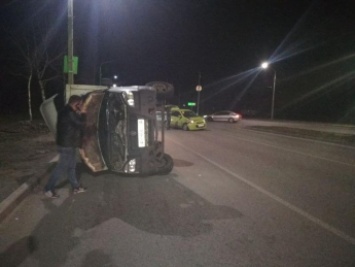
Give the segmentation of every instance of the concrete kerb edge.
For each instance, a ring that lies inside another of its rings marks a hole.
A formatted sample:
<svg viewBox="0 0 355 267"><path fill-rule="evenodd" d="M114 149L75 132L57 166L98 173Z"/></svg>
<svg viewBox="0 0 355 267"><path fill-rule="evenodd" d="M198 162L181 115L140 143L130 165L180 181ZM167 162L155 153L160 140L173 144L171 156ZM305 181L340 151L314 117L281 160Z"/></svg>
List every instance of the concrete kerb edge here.
<svg viewBox="0 0 355 267"><path fill-rule="evenodd" d="M20 185L20 186L5 199L0 203L0 223L11 213L12 213L17 206L38 186L39 186L43 178L47 176L50 170L50 165L37 179L33 179Z"/></svg>
<svg viewBox="0 0 355 267"><path fill-rule="evenodd" d="M27 195L29 193L30 185L26 183L23 183L20 187L16 189L13 193L0 203L0 222L2 222L17 206Z"/></svg>

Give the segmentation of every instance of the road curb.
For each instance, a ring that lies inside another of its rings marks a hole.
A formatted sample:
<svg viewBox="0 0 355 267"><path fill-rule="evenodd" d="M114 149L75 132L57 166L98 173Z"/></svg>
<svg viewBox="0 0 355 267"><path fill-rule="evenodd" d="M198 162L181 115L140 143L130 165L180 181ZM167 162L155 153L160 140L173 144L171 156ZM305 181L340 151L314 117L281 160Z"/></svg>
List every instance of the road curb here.
<svg viewBox="0 0 355 267"><path fill-rule="evenodd" d="M4 200L0 203L0 222L2 222L28 194L30 190L28 190L32 187L27 183L23 183L22 185L11 194Z"/></svg>
<svg viewBox="0 0 355 267"><path fill-rule="evenodd" d="M38 178L30 180L29 181L24 183L17 188L14 192L10 194L7 198L0 202L0 223L23 201L33 190L35 188L40 184L43 178L47 176L50 170L50 165Z"/></svg>

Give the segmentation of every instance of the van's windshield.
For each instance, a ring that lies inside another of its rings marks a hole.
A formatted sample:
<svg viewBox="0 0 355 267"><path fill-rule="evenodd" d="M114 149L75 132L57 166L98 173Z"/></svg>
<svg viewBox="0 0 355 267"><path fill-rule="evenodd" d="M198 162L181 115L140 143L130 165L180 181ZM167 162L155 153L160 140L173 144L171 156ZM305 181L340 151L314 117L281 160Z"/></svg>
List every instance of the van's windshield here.
<svg viewBox="0 0 355 267"><path fill-rule="evenodd" d="M112 146L107 150L109 154L108 156L109 164L115 169L121 169L125 163L126 145L127 141L126 131L126 106L120 94L115 93L111 93L107 104L108 108L106 109L107 117L108 131L107 136L108 140L107 145Z"/></svg>

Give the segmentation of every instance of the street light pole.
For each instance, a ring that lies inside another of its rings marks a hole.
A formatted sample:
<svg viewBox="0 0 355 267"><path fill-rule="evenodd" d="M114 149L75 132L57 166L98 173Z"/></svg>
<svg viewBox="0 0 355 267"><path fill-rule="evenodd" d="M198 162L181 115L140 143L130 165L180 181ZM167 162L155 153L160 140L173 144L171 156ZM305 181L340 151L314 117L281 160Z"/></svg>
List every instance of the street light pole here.
<svg viewBox="0 0 355 267"><path fill-rule="evenodd" d="M68 0L68 84L70 85L74 83L73 63L73 0Z"/></svg>
<svg viewBox="0 0 355 267"><path fill-rule="evenodd" d="M272 94L271 109L271 113L270 117L272 121L274 118L274 110L275 98L276 82L276 70L274 68L270 68L272 69L274 73L273 78ZM265 62L261 64L261 66L264 70L265 69L269 68L269 63L267 62Z"/></svg>
<svg viewBox="0 0 355 267"><path fill-rule="evenodd" d="M276 72L273 68L274 73L273 80L272 98L271 111L271 120L275 119L274 118L274 109L275 99L275 95L276 79Z"/></svg>
<svg viewBox="0 0 355 267"><path fill-rule="evenodd" d="M200 92L202 91L201 80L201 72L199 72L198 81L198 85L196 86L197 96L197 115L199 115L200 98Z"/></svg>

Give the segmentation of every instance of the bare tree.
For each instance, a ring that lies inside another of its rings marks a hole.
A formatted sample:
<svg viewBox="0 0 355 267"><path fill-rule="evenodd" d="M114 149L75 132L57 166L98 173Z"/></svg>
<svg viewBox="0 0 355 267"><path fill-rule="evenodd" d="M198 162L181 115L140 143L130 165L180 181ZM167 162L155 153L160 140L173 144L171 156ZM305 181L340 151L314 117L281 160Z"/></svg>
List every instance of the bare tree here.
<svg viewBox="0 0 355 267"><path fill-rule="evenodd" d="M10 67L9 73L14 76L21 77L27 80L27 84L28 110L29 119L31 122L33 118L32 111L31 84L32 82L33 74L35 67L33 58L34 58L32 50L29 43L27 39L19 36L16 39L13 35L9 35L9 39L14 46L18 49L18 55L11 58L12 64L10 65L16 67Z"/></svg>
<svg viewBox="0 0 355 267"><path fill-rule="evenodd" d="M40 24L33 28L34 38L33 36L34 52L34 58L33 58L35 74L40 88L42 100L43 102L46 98L46 85L49 81L57 79L63 77L60 70L61 62L65 53L65 45L58 49L59 48L54 49L52 46L53 42L52 41L54 37L51 30L47 30L43 31L44 28L42 24Z"/></svg>
<svg viewBox="0 0 355 267"><path fill-rule="evenodd" d="M16 51L9 57L9 71L12 75L25 78L27 82L28 112L30 122L33 118L32 111L32 104L31 89L34 82L38 82L37 88L39 88L42 101L46 100L46 86L49 81L62 78L61 71L61 59L63 58L65 47L64 43L58 42L55 39L56 32L52 29L49 22L46 17L42 17L39 19L33 19L30 26L16 31L5 29L8 37L8 41L12 44Z"/></svg>

